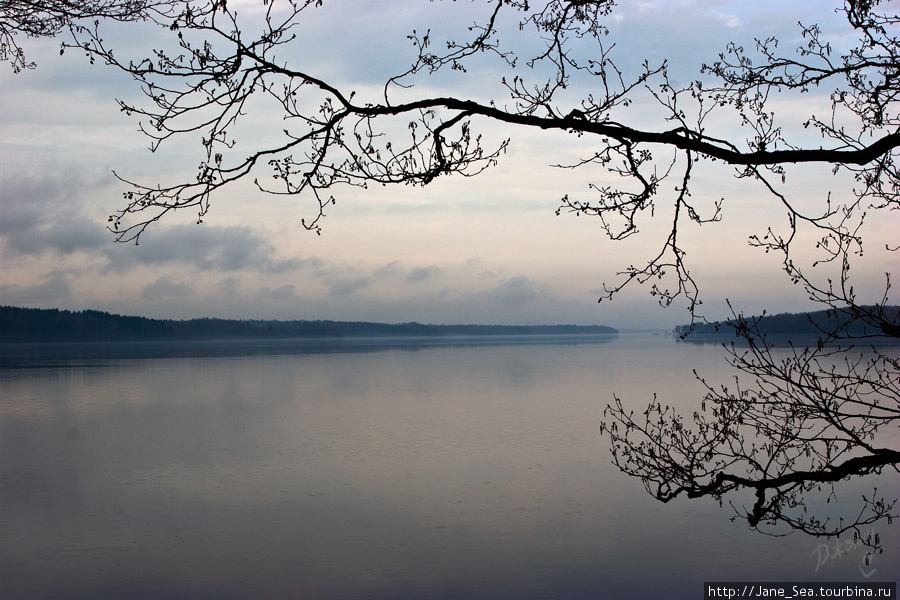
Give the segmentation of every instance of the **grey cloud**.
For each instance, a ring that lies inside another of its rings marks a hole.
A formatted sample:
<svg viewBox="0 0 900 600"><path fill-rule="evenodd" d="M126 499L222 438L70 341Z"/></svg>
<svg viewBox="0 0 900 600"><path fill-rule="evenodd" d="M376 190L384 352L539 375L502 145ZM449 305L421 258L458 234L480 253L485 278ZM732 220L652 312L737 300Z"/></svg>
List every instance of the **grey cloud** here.
<svg viewBox="0 0 900 600"><path fill-rule="evenodd" d="M46 222L30 228L18 228L0 233L6 240L6 249L19 254L38 255L46 251L50 251L60 254L69 254L80 251L93 251L112 242L101 225L83 217L76 217L72 219L51 218Z"/></svg>
<svg viewBox="0 0 900 600"><path fill-rule="evenodd" d="M273 258L276 249L247 226L220 227L201 225L177 225L164 228L152 228L145 233L140 245L128 247L118 246L107 251L112 270L124 270L133 265L158 265L176 262L191 264L206 270L236 271L244 269L251 269L269 273L283 273L297 269L306 264L317 267L318 259L303 261L298 259L280 260Z"/></svg>
<svg viewBox="0 0 900 600"><path fill-rule="evenodd" d="M533 280L523 275L519 275L506 280L487 292L487 296L491 299L504 304L515 305L519 305L531 302L537 297L537 286Z"/></svg>
<svg viewBox="0 0 900 600"><path fill-rule="evenodd" d="M358 290L369 286L371 282L369 278L363 277L356 278L346 278L336 279L328 282L332 296L346 296L351 294Z"/></svg>
<svg viewBox="0 0 900 600"><path fill-rule="evenodd" d="M191 285L172 281L167 276L162 276L152 283L144 287L142 291L144 296L153 299L173 299L184 298L190 295L192 291Z"/></svg>
<svg viewBox="0 0 900 600"><path fill-rule="evenodd" d="M91 252L108 261L105 271L124 271L136 265L162 265L170 263L182 263L209 270L234 271L245 269L274 274L290 272L302 267L321 268L321 260L277 259L275 247L251 228L242 226L224 227L196 225L153 226L147 230L138 246L115 244L104 220L95 220L85 214L82 196L88 187L78 171L70 169L47 177L36 177L21 173L3 177L0 181L0 239L6 252L13 255L39 255L48 252L64 255L80 251Z"/></svg>
<svg viewBox="0 0 900 600"><path fill-rule="evenodd" d="M440 268L433 266L428 266L424 267L417 267L410 270L406 276L406 281L410 283L416 283L424 281L436 275L440 272Z"/></svg>
<svg viewBox="0 0 900 600"><path fill-rule="evenodd" d="M216 288L221 295L231 297L237 295L240 291L240 281L233 277L229 277L220 281L216 284Z"/></svg>
<svg viewBox="0 0 900 600"><path fill-rule="evenodd" d="M60 271L54 271L49 273L43 282L34 286L0 285L0 303L8 305L30 307L56 307L65 306L70 298L70 287L64 273Z"/></svg>
<svg viewBox="0 0 900 600"><path fill-rule="evenodd" d="M296 287L292 284L288 284L268 291L267 295L271 298L277 300L293 300L297 298Z"/></svg>
<svg viewBox="0 0 900 600"><path fill-rule="evenodd" d="M395 214L405 215L414 214L430 214L442 212L448 212L457 207L451 207L449 202L427 201L419 201L412 203L393 203L377 207L373 209L379 212L390 215Z"/></svg>
<svg viewBox="0 0 900 600"><path fill-rule="evenodd" d="M80 251L92 251L112 241L101 222L91 219L81 213L81 203L73 194L82 186L76 173L69 173L50 178L36 178L21 174L4 177L0 184L0 204L3 208L0 214L0 236L4 241L4 249L15 254L38 255L48 251L64 254Z"/></svg>
<svg viewBox="0 0 900 600"><path fill-rule="evenodd" d="M373 277L376 279L385 279L395 277L401 277L408 283L417 283L428 279L436 275L441 271L438 267L431 265L420 267L409 269L404 276L400 261L395 260L382 267L374 271Z"/></svg>
<svg viewBox="0 0 900 600"><path fill-rule="evenodd" d="M389 263L383 267L380 268L375 271L375 276L379 278L385 278L390 277L396 274L399 268L399 261L394 260Z"/></svg>

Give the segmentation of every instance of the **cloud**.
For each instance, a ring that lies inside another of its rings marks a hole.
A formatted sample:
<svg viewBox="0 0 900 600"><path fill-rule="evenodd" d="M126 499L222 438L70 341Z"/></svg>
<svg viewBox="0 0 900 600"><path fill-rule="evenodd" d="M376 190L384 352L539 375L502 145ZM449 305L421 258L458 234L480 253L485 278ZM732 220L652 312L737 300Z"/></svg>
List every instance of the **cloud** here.
<svg viewBox="0 0 900 600"><path fill-rule="evenodd" d="M359 290L363 289L369 286L371 282L370 278L364 277L358 277L356 278L340 278L329 281L328 284L331 294L335 296L348 296Z"/></svg>
<svg viewBox="0 0 900 600"><path fill-rule="evenodd" d="M188 284L173 281L166 276L162 276L152 283L145 286L142 290L142 295L146 298L150 298L154 300L169 299L178 299L185 298L191 295L192 291L192 287Z"/></svg>
<svg viewBox="0 0 900 600"><path fill-rule="evenodd" d="M712 11L711 14L714 18L720 20L726 27L731 28L739 28L742 24L740 17L734 14L717 11Z"/></svg>
<svg viewBox="0 0 900 600"><path fill-rule="evenodd" d="M0 303L7 305L39 308L46 307L57 307L64 306L70 301L70 287L65 274L58 270L47 274L42 283L30 286L23 286L11 284L0 285Z"/></svg>
<svg viewBox="0 0 900 600"><path fill-rule="evenodd" d="M223 279L216 284L215 288L221 296L229 297L233 297L239 294L241 289L240 281L232 276L227 278Z"/></svg>
<svg viewBox="0 0 900 600"><path fill-rule="evenodd" d="M505 280L492 289L486 291L486 296L493 301L509 305L520 305L529 303L535 300L538 294L536 283L531 279L523 275L519 275Z"/></svg>
<svg viewBox="0 0 900 600"><path fill-rule="evenodd" d="M417 283L425 281L435 276L440 273L440 269L435 266L428 266L424 267L417 267L410 270L405 278L408 283Z"/></svg>
<svg viewBox="0 0 900 600"><path fill-rule="evenodd" d="M399 261L393 260L384 266L380 268L375 271L375 276L378 278L388 278L392 277L397 274L399 266Z"/></svg>
<svg viewBox="0 0 900 600"><path fill-rule="evenodd" d="M20 173L4 177L0 181L0 204L3 208L0 218L0 238L4 243L4 250L13 254L36 256L48 251L63 254L81 251L92 251L112 241L100 222L92 219L82 213L81 204L74 191L84 187L78 174L72 169L60 175L46 178L36 178Z"/></svg>
<svg viewBox="0 0 900 600"><path fill-rule="evenodd" d="M276 300L293 300L298 299L296 287L292 284L288 284L271 290L266 290L266 295L270 298Z"/></svg>
<svg viewBox="0 0 900 600"><path fill-rule="evenodd" d="M58 217L50 217L44 222L39 222L29 227L16 227L14 222L10 223L10 227L0 227L0 236L6 240L5 249L14 253L35 256L48 251L60 254L67 254L93 251L111 242L101 226L87 218L79 216L68 220Z"/></svg>
<svg viewBox="0 0 900 600"><path fill-rule="evenodd" d="M86 215L84 196L93 192L73 167L53 176L37 177L19 173L0 178L0 240L5 254L12 257L53 255L61 257L78 253L90 253L99 260L94 264L104 272L123 272L136 266L187 265L200 269L230 272L244 270L272 274L282 274L294 271L304 266L318 268L322 263L317 259L278 259L276 248L260 233L246 226L219 227L208 225L184 225L158 226L148 229L139 246L115 244L104 220Z"/></svg>
<svg viewBox="0 0 900 600"><path fill-rule="evenodd" d="M188 263L203 269L230 271L249 269L270 273L283 273L297 269L304 262L298 259L282 260L275 258L276 249L259 234L244 226L223 227L190 225L158 226L148 230L139 246L135 247L115 244L103 221L84 214L84 203L80 197L87 190L79 175L71 169L65 175L39 178L21 174L4 177L0 183L0 237L3 241L5 251L20 255L39 256L46 253L65 255L77 252L98 252L109 261L109 267L114 271L127 269L135 265L158 265L170 263Z"/></svg>
<svg viewBox="0 0 900 600"><path fill-rule="evenodd" d="M246 269L277 274L296 270L304 264L317 264L317 260L305 261L298 259L281 260L274 258L275 248L261 236L246 226L221 227L194 224L154 228L147 231L140 245L126 247L118 246L106 252L112 270L125 270L136 265L161 265L176 263L193 265L203 270L237 271Z"/></svg>

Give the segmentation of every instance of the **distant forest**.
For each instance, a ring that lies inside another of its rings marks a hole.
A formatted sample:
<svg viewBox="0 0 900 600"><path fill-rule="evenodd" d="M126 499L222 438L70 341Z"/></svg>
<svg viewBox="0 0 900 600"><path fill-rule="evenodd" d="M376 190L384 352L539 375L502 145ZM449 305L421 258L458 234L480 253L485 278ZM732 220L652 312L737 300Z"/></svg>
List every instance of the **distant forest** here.
<svg viewBox="0 0 900 600"><path fill-rule="evenodd" d="M801 337L821 335L822 331L831 331L849 320L850 316L846 311L834 310L824 310L808 313L785 313L746 318L749 323L756 322L759 333L766 335L789 335ZM734 318L719 323L699 323L694 325L694 329L690 336L735 336L735 331L732 326ZM847 333L855 337L863 337L883 334L882 330L866 326L858 321L849 326ZM888 306L883 309L887 317L896 322L900 313L900 306ZM689 332L691 325L682 325L675 328L675 333L679 336Z"/></svg>
<svg viewBox="0 0 900 600"><path fill-rule="evenodd" d="M253 339L310 338L465 336L508 335L617 334L617 329L604 326L551 325L547 326L461 325L430 325L413 322L397 324L366 322L317 321L237 320L215 319L163 320L132 316L123 316L94 310L74 311L51 309L36 309L0 306L0 343L100 342Z"/></svg>

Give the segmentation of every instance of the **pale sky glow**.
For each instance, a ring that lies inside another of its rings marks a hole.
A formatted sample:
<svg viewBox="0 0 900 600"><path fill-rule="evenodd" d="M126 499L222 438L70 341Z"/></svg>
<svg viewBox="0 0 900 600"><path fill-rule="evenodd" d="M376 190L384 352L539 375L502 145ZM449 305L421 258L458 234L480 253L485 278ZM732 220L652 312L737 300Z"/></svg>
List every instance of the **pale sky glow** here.
<svg viewBox="0 0 900 600"><path fill-rule="evenodd" d="M107 216L120 206L124 187L111 173L149 184L172 181L178 172L192 174L203 158L194 139L171 140L153 155L147 149L149 141L137 132L137 119L120 112L113 98L138 99L138 89L128 78L71 50L59 56L59 40L24 40L23 45L39 68L16 75L4 62L0 69L0 305L92 309L162 318L196 317L367 320L391 322L545 324L603 324L621 328L669 327L688 321L683 304L662 310L644 287L627 290L611 302L596 303L604 282L614 283L616 271L643 262L664 243L671 211L661 198L656 214L641 221L641 234L617 244L606 239L596 219L554 214L562 195L590 199L589 183L612 183L610 176L596 167L573 170L554 168L590 153L594 140L564 134L508 129L474 119L472 128L491 144L513 138L498 166L474 178L442 177L427 187L338 188L319 237L299 225L313 214L309 199L263 195L248 181L218 194L202 226L190 210L152 226L139 245L117 244L105 229ZM668 58L673 81L697 79L701 63L714 61L730 39L751 48L754 37L778 36L785 54L799 43L798 21L821 24L839 46L849 39L833 2L695 1L621 2L609 20L609 37L622 70ZM747 236L764 231L763 223L784 226L785 210L755 182L735 179L733 169L705 162L696 171L691 190L701 207L725 197L723 222L704 225L686 224L681 233L691 271L700 285L707 316L726 317L725 297L745 313L800 311L809 307L801 290L790 284L775 257L749 247ZM415 57L407 36L411 29L460 32L486 14L483 3L328 0L322 9L310 10L286 62L377 99L386 76L402 72ZM866 256L853 266L858 292L880 300L886 271L896 271L896 256L884 251L884 243L897 244L898 213L875 213L865 227ZM494 62L472 62L468 74L450 73L418 80L417 88L391 96L466 95L505 101ZM830 190L847 190L826 166L790 168L784 190L793 198L819 204ZM770 106L785 129L797 129L816 107L828 107L829 86L804 95L774 97ZM256 143L288 126L261 102L235 132L237 154L249 154ZM108 23L106 38L119 55L136 56L155 46L157 31L142 26ZM644 96L618 118L636 126L661 129ZM727 119L720 137L745 138ZM584 82L575 82L569 92L572 98L584 95ZM254 174L262 180L271 175L264 165ZM669 194L678 181L667 180Z"/></svg>

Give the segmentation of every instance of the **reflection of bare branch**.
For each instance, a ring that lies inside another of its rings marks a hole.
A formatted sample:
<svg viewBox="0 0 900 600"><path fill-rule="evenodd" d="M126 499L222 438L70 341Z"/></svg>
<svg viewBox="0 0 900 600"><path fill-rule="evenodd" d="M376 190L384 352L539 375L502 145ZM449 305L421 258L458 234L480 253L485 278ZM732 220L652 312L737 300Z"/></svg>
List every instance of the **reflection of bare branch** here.
<svg viewBox="0 0 900 600"><path fill-rule="evenodd" d="M890 446L900 411L900 361L877 349L851 357L846 346L834 345L837 335L823 337L816 346L776 348L758 329L759 321L737 318L731 323L745 344L729 346L732 365L756 382L754 388L743 388L736 378L734 390L727 387L715 388L700 379L708 391L690 426L671 408L655 400L641 416L626 410L620 399L604 413L609 420L604 425L612 440L615 462L623 471L641 478L650 493L664 502L681 495L693 498L708 496L721 500L724 495L741 488L754 490L755 501L741 516L753 527L777 532L780 525L815 535L831 536L855 530L884 518L894 518L895 502L873 496L864 499L863 508L855 518L833 522L818 519L806 500L824 485L833 493L833 486L845 479L880 473L885 467L895 470L900 462L900 452ZM832 331L853 330L854 315L844 314Z"/></svg>

